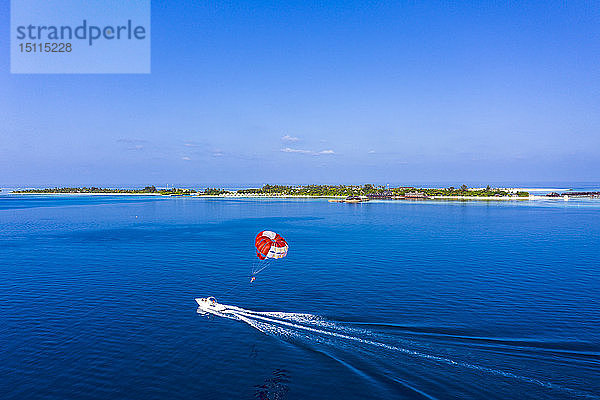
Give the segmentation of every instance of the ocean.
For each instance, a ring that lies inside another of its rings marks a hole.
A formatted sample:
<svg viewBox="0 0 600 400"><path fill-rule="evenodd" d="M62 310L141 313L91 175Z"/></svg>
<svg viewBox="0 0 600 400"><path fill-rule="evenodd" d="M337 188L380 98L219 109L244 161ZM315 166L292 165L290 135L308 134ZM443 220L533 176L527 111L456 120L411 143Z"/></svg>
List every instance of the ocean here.
<svg viewBox="0 0 600 400"><path fill-rule="evenodd" d="M482 201L376 201L359 204L340 204L321 199L211 199L138 196L32 195L0 194L0 349L0 399L403 399L600 399L600 200ZM257 261L254 236L263 229L278 232L289 242L288 257L274 261L250 283L250 274ZM240 310L233 319L198 313L195 298L211 296Z"/></svg>

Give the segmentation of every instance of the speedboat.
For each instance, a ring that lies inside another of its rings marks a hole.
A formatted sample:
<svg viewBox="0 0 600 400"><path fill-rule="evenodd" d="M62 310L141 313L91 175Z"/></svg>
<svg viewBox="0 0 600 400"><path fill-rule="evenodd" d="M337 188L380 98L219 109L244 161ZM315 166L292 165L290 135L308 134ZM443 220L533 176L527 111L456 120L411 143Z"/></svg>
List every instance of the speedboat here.
<svg viewBox="0 0 600 400"><path fill-rule="evenodd" d="M219 304L215 298L211 296L206 298L197 298L195 299L199 306L199 310L200 310L206 313L219 313L225 311L227 308L224 304Z"/></svg>

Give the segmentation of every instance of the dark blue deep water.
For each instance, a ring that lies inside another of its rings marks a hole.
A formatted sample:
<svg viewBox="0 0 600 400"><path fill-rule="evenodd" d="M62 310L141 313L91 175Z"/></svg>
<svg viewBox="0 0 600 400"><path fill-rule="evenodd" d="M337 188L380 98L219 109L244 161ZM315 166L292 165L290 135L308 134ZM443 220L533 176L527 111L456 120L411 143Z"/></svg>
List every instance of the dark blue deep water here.
<svg viewBox="0 0 600 400"><path fill-rule="evenodd" d="M29 196L7 195L0 196L0 399L295 399L557 399L600 398L600 201L472 202L374 202L355 205L329 203L325 200L265 200L87 196ZM247 277L256 259L253 243L257 231L271 229L285 236L291 247L287 259L274 262L251 286ZM198 315L194 298L210 296L246 310L244 320ZM256 312L282 312L278 316Z"/></svg>

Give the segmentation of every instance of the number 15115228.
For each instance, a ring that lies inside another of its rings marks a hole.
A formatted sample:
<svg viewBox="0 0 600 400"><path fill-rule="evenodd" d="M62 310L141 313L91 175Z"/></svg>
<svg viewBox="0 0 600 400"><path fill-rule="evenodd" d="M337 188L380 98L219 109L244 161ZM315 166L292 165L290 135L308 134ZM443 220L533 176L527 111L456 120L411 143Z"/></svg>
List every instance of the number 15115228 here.
<svg viewBox="0 0 600 400"><path fill-rule="evenodd" d="M72 47L71 43L19 43L19 48L21 52L34 53L63 53L72 51Z"/></svg>

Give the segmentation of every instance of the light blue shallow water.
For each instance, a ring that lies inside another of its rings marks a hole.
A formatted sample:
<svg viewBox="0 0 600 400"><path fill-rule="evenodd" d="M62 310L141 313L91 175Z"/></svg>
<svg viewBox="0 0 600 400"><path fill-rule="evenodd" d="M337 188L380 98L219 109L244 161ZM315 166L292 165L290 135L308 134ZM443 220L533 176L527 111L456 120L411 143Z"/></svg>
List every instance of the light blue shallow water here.
<svg viewBox="0 0 600 400"><path fill-rule="evenodd" d="M324 200L265 200L87 196L30 196L0 195L0 349L0 397L4 399L165 399L228 399L505 398L538 399L600 398L600 201L480 202L375 202L355 205L331 204ZM290 244L288 259L273 263L251 286L247 279L255 259L253 237L264 228L280 232ZM210 295L243 309L235 318L208 317L197 314L194 298Z"/></svg>

